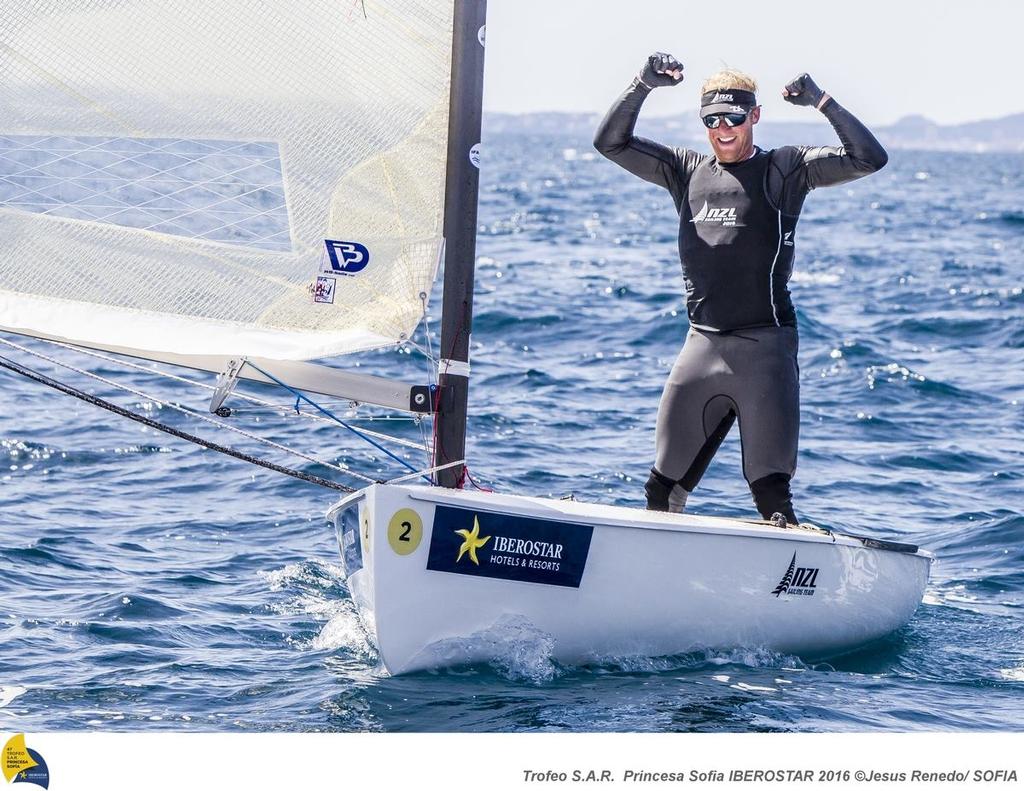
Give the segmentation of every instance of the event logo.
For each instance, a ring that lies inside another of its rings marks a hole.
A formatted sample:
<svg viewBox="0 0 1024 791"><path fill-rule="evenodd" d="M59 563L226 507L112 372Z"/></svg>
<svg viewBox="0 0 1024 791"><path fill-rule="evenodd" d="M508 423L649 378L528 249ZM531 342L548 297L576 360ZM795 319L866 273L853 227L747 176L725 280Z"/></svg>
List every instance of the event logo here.
<svg viewBox="0 0 1024 791"><path fill-rule="evenodd" d="M24 733L18 733L7 741L0 756L0 767L7 782L12 783L31 783L46 789L49 785L50 778L48 768L42 756L36 751L26 746Z"/></svg>
<svg viewBox="0 0 1024 791"><path fill-rule="evenodd" d="M811 596L815 594L816 582L819 568L797 567L796 562L796 553L795 551L788 568L777 586L771 593L778 598L781 594Z"/></svg>
<svg viewBox="0 0 1024 791"><path fill-rule="evenodd" d="M437 506L435 513L427 564L427 570L578 588L586 565L593 530L592 526L500 514L484 513L445 506Z"/></svg>

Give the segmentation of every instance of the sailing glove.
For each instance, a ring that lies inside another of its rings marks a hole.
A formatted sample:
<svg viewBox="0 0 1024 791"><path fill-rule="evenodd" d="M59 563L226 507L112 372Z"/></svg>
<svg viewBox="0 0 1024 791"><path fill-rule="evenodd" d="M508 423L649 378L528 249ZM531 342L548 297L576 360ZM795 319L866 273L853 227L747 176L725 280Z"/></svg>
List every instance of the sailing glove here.
<svg viewBox="0 0 1024 791"><path fill-rule="evenodd" d="M661 52L650 55L639 75L639 80L649 88L663 87L677 85L683 81L683 65L672 56Z"/></svg>
<svg viewBox="0 0 1024 791"><path fill-rule="evenodd" d="M807 73L803 73L792 80L785 88L783 94L784 100L792 104L800 106L812 106L817 107L825 94Z"/></svg>

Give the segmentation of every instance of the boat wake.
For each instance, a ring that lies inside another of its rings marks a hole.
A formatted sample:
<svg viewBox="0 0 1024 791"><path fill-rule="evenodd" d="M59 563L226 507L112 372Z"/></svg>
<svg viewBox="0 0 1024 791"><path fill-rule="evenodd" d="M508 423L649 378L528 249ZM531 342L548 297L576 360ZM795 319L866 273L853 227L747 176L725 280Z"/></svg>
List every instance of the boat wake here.
<svg viewBox="0 0 1024 791"><path fill-rule="evenodd" d="M438 668L463 668L474 665L485 667L508 681L542 685L576 674L639 674L643 675L679 672L719 671L724 667L802 671L816 669L796 656L777 652L764 648L709 649L676 655L650 656L641 655L599 656L585 663L571 664L554 659L555 639L519 615L505 615L490 627L468 636L437 641L424 649L415 661L428 660ZM350 648L353 628L363 635L355 608L324 627L323 635L336 630L339 642L337 647Z"/></svg>
<svg viewBox="0 0 1024 791"><path fill-rule="evenodd" d="M277 614L308 616L324 623L312 638L289 639L293 645L301 650L324 651L342 651L370 664L378 664L378 656L360 622L356 607L349 595L342 568L320 561L304 561L289 564L283 568L258 574L269 583L270 592L289 594L287 598L269 605L269 609Z"/></svg>
<svg viewBox="0 0 1024 791"><path fill-rule="evenodd" d="M337 611L321 629L318 635L308 642L309 649L320 651L329 651L342 650L376 664L378 660L378 654L368 639L359 619L355 604L349 599L337 603Z"/></svg>
<svg viewBox="0 0 1024 791"><path fill-rule="evenodd" d="M487 665L501 676L511 681L543 684L563 675L564 671L553 658L554 638L536 627L526 618L516 615L504 615L491 626L468 636L441 640L424 648L417 660L423 658L438 667L478 664L481 657L487 657Z"/></svg>

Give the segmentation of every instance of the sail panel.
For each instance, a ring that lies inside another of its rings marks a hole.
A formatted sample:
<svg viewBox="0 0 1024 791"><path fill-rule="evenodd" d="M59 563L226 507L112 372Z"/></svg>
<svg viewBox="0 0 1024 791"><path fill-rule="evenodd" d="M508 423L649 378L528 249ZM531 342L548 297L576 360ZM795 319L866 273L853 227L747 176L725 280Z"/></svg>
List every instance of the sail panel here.
<svg viewBox="0 0 1024 791"><path fill-rule="evenodd" d="M453 3L435 0L310 0L276 5L254 0L167 0L8 0L0 14L0 220L0 326L77 341L155 351L305 359L356 351L394 342L412 333L422 313L421 293L429 293L441 248Z"/></svg>
<svg viewBox="0 0 1024 791"><path fill-rule="evenodd" d="M146 138L43 137L34 135L0 137L0 206L10 209L132 227L172 235L280 251L292 250L279 150L274 143Z"/></svg>

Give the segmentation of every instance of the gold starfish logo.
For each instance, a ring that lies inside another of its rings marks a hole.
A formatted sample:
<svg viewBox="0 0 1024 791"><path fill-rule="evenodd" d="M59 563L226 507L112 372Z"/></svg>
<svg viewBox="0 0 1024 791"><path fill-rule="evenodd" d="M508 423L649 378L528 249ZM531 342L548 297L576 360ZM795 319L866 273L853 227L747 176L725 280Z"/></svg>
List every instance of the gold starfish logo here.
<svg viewBox="0 0 1024 791"><path fill-rule="evenodd" d="M487 536L482 538L479 536L480 526L479 528L478 518L474 515L474 526L472 531L462 529L454 531L457 535L462 536L464 540L460 548L456 562L460 561L464 554L468 553L470 560L476 565L480 565L475 551L483 547L492 536Z"/></svg>

